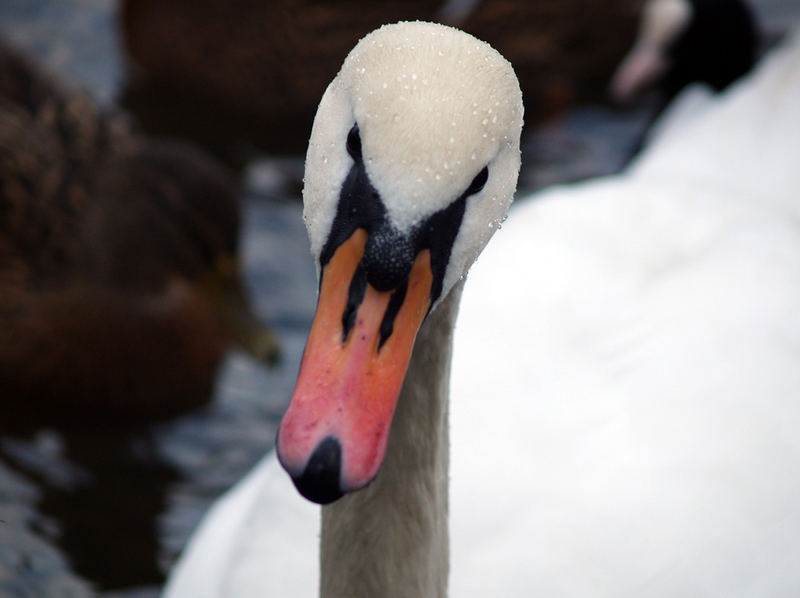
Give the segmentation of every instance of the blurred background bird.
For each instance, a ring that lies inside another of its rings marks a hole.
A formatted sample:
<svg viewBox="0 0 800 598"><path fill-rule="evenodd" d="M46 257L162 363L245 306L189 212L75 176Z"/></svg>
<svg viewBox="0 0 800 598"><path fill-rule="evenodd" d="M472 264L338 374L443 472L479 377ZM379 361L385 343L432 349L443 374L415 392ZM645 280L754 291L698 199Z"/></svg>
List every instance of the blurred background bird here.
<svg viewBox="0 0 800 598"><path fill-rule="evenodd" d="M190 137L232 165L239 168L259 152L302 154L317 101L339 66L338 60L358 39L382 23L403 20L432 20L454 25L490 43L514 64L524 95L528 130L555 121L571 108L592 103L632 104L645 98L649 124L677 92L690 83L701 82L719 91L752 68L759 48L760 32L756 17L743 0L545 0L529 3L518 0L451 0L440 4L420 1L371 3L353 0L322 4L291 0L266 3L247 0L236 5L209 0L123 0L121 11L123 40L132 66L121 101L139 116L149 131ZM301 168L295 168L289 185L299 186ZM640 138L628 153L633 156L641 146ZM208 123L200 129L192 125L200 118Z"/></svg>
<svg viewBox="0 0 800 598"><path fill-rule="evenodd" d="M7 47L0 47L0 272L0 387L8 412L16 406L56 411L60 417L87 408L99 413L146 417L174 413L210 400L215 370L230 340L239 343L261 359L272 360L278 355L274 335L253 315L241 283L237 260L239 213L234 180L228 172L198 150L181 142L155 141L133 131L124 116L101 111L84 95L64 87Z"/></svg>
<svg viewBox="0 0 800 598"><path fill-rule="evenodd" d="M661 91L660 104L666 104L684 87L695 82L706 84L716 91L721 91L750 70L755 62L759 50L760 36L753 10L742 0L648 0L643 7L636 42L616 69L610 84L610 89L613 99L622 103L631 101L649 86L655 86Z"/></svg>
<svg viewBox="0 0 800 598"><path fill-rule="evenodd" d="M753 11L743 0L648 0L642 7L636 41L616 69L608 86L611 99L621 105L630 104L650 92L654 96L647 121L648 127L682 89L691 84L704 84L719 93L747 73L753 67L765 41ZM645 142L647 133L646 129L631 149L631 155L637 154Z"/></svg>
<svg viewBox="0 0 800 598"><path fill-rule="evenodd" d="M445 21L489 42L514 64L524 93L527 123L542 122L573 102L600 98L615 67L634 38L641 0L548 0L533 2L514 0L433 3L420 0L372 3L357 0L317 3L298 0L223 2L212 0L124 0L122 10L123 35L127 51L139 69L128 91L130 101L136 101L154 85L158 93L169 92L180 107L202 100L214 111L233 112L248 122L247 130L258 135L260 143L268 147L303 151L319 96L340 67L340 59L360 38L383 23L405 20ZM175 111L152 115L163 126L175 126ZM153 110L166 110L162 103Z"/></svg>

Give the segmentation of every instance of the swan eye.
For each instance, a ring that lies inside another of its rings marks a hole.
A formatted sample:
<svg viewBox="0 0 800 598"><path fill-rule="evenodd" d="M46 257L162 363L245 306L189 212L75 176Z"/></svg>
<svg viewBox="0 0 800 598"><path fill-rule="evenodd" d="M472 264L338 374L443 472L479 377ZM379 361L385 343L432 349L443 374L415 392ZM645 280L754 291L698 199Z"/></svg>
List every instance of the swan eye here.
<svg viewBox="0 0 800 598"><path fill-rule="evenodd" d="M484 167L476 176L470 184L465 192L464 196L470 196L480 192L483 188L488 179L488 167Z"/></svg>
<svg viewBox="0 0 800 598"><path fill-rule="evenodd" d="M355 161L360 161L362 158L362 153L361 140L358 126L356 123L349 132L347 137L346 146L348 153Z"/></svg>

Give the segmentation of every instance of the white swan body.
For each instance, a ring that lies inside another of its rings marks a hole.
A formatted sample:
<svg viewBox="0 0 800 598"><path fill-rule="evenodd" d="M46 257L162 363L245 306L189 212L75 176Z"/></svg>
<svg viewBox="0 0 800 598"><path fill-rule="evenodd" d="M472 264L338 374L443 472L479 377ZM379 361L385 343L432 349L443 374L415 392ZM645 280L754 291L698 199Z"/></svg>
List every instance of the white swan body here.
<svg viewBox="0 0 800 598"><path fill-rule="evenodd" d="M800 596L800 408L800 199L800 37L795 36L756 72L727 92L670 116L640 160L623 175L545 192L516 208L499 236L473 268L458 318L452 380L451 552L451 596L698 597ZM166 593L169 598L313 596L317 594L319 509L301 500L271 454L211 510L174 572Z"/></svg>
<svg viewBox="0 0 800 598"><path fill-rule="evenodd" d="M456 335L451 394L452 596L633 596L796 596L800 591L800 436L800 219L800 36L769 59L759 72L720 98L685 96L639 162L623 175L547 191L512 211L508 223L472 270L463 298ZM515 264L507 256L526 256Z"/></svg>

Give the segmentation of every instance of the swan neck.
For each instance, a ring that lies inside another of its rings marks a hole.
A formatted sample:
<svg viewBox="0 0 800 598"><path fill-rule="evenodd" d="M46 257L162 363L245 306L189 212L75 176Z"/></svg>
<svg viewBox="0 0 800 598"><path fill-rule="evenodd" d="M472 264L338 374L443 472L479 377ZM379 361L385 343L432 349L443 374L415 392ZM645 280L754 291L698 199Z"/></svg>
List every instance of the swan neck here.
<svg viewBox="0 0 800 598"><path fill-rule="evenodd" d="M420 329L395 413L384 463L375 481L365 489L322 508L320 595L324 598L351 598L355 596L380 596L384 598L444 598L446 594L449 559L448 517L448 479L449 457L448 422L448 394L453 331L463 284L459 282L428 317Z"/></svg>

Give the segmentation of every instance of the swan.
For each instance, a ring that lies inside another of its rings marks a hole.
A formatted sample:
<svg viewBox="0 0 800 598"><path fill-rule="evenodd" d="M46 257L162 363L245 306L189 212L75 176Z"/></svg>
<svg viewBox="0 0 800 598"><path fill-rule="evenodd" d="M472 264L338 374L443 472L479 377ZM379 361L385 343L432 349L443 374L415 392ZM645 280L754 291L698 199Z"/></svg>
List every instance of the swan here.
<svg viewBox="0 0 800 598"><path fill-rule="evenodd" d="M800 36L795 35L754 73L717 97L692 87L667 112L645 152L621 175L546 191L519 204L472 268L461 300L464 272L501 221L516 180L521 109L509 67L485 46L453 29L420 23L389 25L366 37L350 55L320 104L307 159L305 216L314 256L330 255L329 238L345 238L342 254L360 256L365 235L340 224L342 187L362 163L390 218L401 228L468 196L435 305L419 329L380 469L370 484L376 454L380 458L384 430L366 416L354 416L376 434L368 450L354 450L346 423L315 392L307 372L320 372L319 385L335 385L315 348L326 336L315 318L295 393L279 432L278 455L270 453L210 510L168 579L165 597L332 596L730 596L795 596L800 590L800 511L800 447L796 401L800 385L800 240L796 158L800 127ZM326 285L339 287L339 302L332 312L340 321L352 291L352 276L333 282L336 253L321 269L320 311L325 309ZM436 92L407 113L413 82L427 80ZM425 253L413 253L412 275L427 271ZM299 498L294 486L320 503L346 495L321 509ZM430 193L414 198L416 168ZM340 343L343 323L331 327L327 340ZM454 145L467 156L458 165L447 151ZM364 301L378 302L381 294L367 285ZM353 330L378 319L358 314ZM368 458L348 463L347 452ZM447 368L455 334L451 377ZM448 434L453 458L448 470Z"/></svg>

